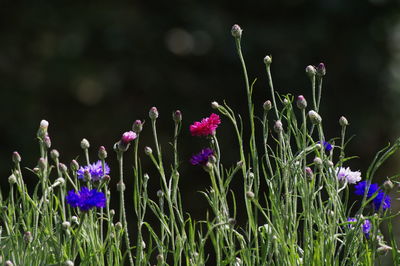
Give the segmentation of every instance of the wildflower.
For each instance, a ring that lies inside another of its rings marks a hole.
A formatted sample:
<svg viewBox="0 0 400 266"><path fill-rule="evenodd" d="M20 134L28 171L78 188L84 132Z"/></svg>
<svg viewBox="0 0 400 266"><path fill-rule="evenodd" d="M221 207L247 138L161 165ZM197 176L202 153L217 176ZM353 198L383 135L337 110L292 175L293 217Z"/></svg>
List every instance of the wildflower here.
<svg viewBox="0 0 400 266"><path fill-rule="evenodd" d="M214 152L213 150L209 148L204 148L206 149L200 150L202 151L197 154L192 156L191 160L190 158L190 163L193 165L201 165L205 166L207 163L209 159L213 154Z"/></svg>
<svg viewBox="0 0 400 266"><path fill-rule="evenodd" d="M96 207L101 208L105 207L106 203L106 198L104 194L105 193L99 192L95 189L90 190L86 187L82 187L81 190L76 193L73 190L69 191L67 197L66 195L66 200L69 205L74 208L79 207L81 211L87 211L92 208Z"/></svg>
<svg viewBox="0 0 400 266"><path fill-rule="evenodd" d="M298 108L301 109L301 110L306 108L307 106L307 102L304 96L303 95L299 95L297 98L297 99L296 103Z"/></svg>
<svg viewBox="0 0 400 266"><path fill-rule="evenodd" d="M270 55L266 55L263 60L265 65L268 66L270 66L272 63L272 56Z"/></svg>
<svg viewBox="0 0 400 266"><path fill-rule="evenodd" d="M132 128L135 133L138 134L143 130L143 124L140 120L136 120L133 124Z"/></svg>
<svg viewBox="0 0 400 266"><path fill-rule="evenodd" d="M322 76L326 75L326 68L324 64L325 63L321 63L317 66L316 70L316 74L319 76Z"/></svg>
<svg viewBox="0 0 400 266"><path fill-rule="evenodd" d="M367 239L369 239L371 228L371 222L367 219L366 218L363 224L362 223L362 228L363 232ZM348 218L348 222L356 223L357 221L357 219L355 218ZM352 224L347 225L352 229L353 228Z"/></svg>
<svg viewBox="0 0 400 266"><path fill-rule="evenodd" d="M272 109L272 104L270 100L266 100L268 101L265 101L263 105L263 109L266 111L268 111Z"/></svg>
<svg viewBox="0 0 400 266"><path fill-rule="evenodd" d="M133 131L129 131L124 133L123 134L121 138L121 140L120 140L122 145L126 146L137 137L136 133L133 132Z"/></svg>
<svg viewBox="0 0 400 266"><path fill-rule="evenodd" d="M349 124L347 119L343 116L341 116L339 120L339 122L340 126L344 127L348 125Z"/></svg>
<svg viewBox="0 0 400 266"><path fill-rule="evenodd" d="M149 116L151 120L153 120L157 119L159 115L158 111L156 107L152 107L149 112Z"/></svg>
<svg viewBox="0 0 400 266"><path fill-rule="evenodd" d="M215 134L216 129L220 123L221 123L220 118L217 114L211 113L210 117L204 118L199 122L194 122L194 124L190 126L190 131L193 137L194 136L206 136Z"/></svg>
<svg viewBox="0 0 400 266"><path fill-rule="evenodd" d="M84 179L84 175L85 171L89 172L92 180L97 181L101 180L104 175L108 175L110 173L110 169L107 163L105 163L104 168L104 173L103 170L102 163L100 160L90 165L88 165L84 167L81 166L77 171L77 175L79 179Z"/></svg>
<svg viewBox="0 0 400 266"><path fill-rule="evenodd" d="M367 192L367 199L371 198L372 196L376 194L375 198L372 200L372 204L375 209L375 210L379 210L381 208L384 210L390 208L391 204L391 198L382 191L376 183L370 185L367 181L363 181L361 182L355 186L355 191L353 192L357 195L362 196L364 195L367 188L369 185L369 188Z"/></svg>
<svg viewBox="0 0 400 266"><path fill-rule="evenodd" d="M318 113L313 110L310 110L308 113L309 118L312 124L316 125L321 123L322 122L322 118L321 117Z"/></svg>
<svg viewBox="0 0 400 266"><path fill-rule="evenodd" d="M355 184L361 180L361 172L359 171L351 171L349 167L345 168L343 167L339 167L341 168L337 168L337 178L341 181L346 181L350 184Z"/></svg>
<svg viewBox="0 0 400 266"><path fill-rule="evenodd" d="M231 33L234 38L240 38L242 34L242 30L240 26L236 24L232 26Z"/></svg>

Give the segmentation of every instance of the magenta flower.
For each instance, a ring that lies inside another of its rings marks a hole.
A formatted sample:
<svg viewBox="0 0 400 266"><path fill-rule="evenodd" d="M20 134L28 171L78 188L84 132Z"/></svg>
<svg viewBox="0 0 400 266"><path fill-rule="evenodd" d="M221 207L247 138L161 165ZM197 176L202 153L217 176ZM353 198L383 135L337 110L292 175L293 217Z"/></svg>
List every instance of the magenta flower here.
<svg viewBox="0 0 400 266"><path fill-rule="evenodd" d="M121 142L124 142L122 143L126 145L128 144L135 139L136 139L137 135L133 131L130 131L126 132L122 135Z"/></svg>
<svg viewBox="0 0 400 266"><path fill-rule="evenodd" d="M211 113L210 117L204 118L199 122L193 122L195 123L190 126L190 131L192 136L206 136L215 134L216 129L221 122L220 118L217 114Z"/></svg>

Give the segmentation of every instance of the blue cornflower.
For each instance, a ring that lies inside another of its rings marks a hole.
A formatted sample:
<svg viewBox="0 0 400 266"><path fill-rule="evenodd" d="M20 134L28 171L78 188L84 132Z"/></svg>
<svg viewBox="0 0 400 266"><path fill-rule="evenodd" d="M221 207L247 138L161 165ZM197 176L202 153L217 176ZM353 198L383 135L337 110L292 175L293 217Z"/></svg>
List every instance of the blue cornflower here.
<svg viewBox="0 0 400 266"><path fill-rule="evenodd" d="M77 172L77 177L80 179L84 179L84 172L87 171L90 173L91 177L92 180L97 181L101 179L104 175L108 175L110 173L110 169L106 162L104 166L104 174L103 172L101 159L95 163L88 165L84 167L80 167Z"/></svg>
<svg viewBox="0 0 400 266"><path fill-rule="evenodd" d="M190 160L190 163L193 165L206 165L209 159L214 153L214 151L213 150L209 148L204 148L206 149L200 150L202 151L197 154L193 155Z"/></svg>
<svg viewBox="0 0 400 266"><path fill-rule="evenodd" d="M367 193L367 199L371 198L376 192L377 194L375 197L372 201L373 207L374 205L375 210L379 210L381 208L384 210L390 208L391 204L391 198L382 191L377 184L373 183L375 184L370 184L369 189ZM362 181L355 185L355 189L354 193L360 196L364 196L366 190L369 183L366 181Z"/></svg>
<svg viewBox="0 0 400 266"><path fill-rule="evenodd" d="M371 222L367 219L366 218L363 224L362 223L362 228L363 232L367 239L369 239L370 234L369 234L371 230ZM357 219L355 218L348 218L348 220L346 221L356 223L357 221ZM353 228L353 226L352 224L348 224L349 228Z"/></svg>
<svg viewBox="0 0 400 266"><path fill-rule="evenodd" d="M331 151L333 147L332 146L329 142L323 141L323 145L325 149L325 151L329 152L330 151ZM319 140L317 143L321 143Z"/></svg>
<svg viewBox="0 0 400 266"><path fill-rule="evenodd" d="M82 187L81 190L76 193L73 190L69 191L67 197L66 195L66 200L69 205L74 208L79 207L81 211L87 211L92 208L96 207L101 208L105 207L106 203L106 198L104 193L103 192L99 192L95 189L90 190L86 187Z"/></svg>

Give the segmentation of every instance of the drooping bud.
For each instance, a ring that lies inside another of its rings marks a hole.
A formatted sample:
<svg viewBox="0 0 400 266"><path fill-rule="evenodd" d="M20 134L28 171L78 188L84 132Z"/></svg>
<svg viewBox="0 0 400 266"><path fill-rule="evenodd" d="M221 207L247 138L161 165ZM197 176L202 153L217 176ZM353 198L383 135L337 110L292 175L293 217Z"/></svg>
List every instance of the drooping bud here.
<svg viewBox="0 0 400 266"><path fill-rule="evenodd" d="M214 101L211 103L211 107L214 109L218 109L219 107L219 106L218 102Z"/></svg>
<svg viewBox="0 0 400 266"><path fill-rule="evenodd" d="M13 151L12 158L13 162L16 164L20 163L21 161L21 157L17 151L15 151L14 153Z"/></svg>
<svg viewBox="0 0 400 266"><path fill-rule="evenodd" d="M263 60L265 65L268 66L270 66L272 63L272 56L270 55L266 55Z"/></svg>
<svg viewBox="0 0 400 266"><path fill-rule="evenodd" d="M314 66L310 65L306 67L306 71L305 69L307 75L311 78L315 76L316 74L316 70Z"/></svg>
<svg viewBox="0 0 400 266"><path fill-rule="evenodd" d="M266 111L268 111L272 109L272 104L270 100L266 100L268 101L265 101L263 105L263 109Z"/></svg>
<svg viewBox="0 0 400 266"><path fill-rule="evenodd" d="M59 152L57 150L53 149L52 151L51 149L50 156L55 162L59 157Z"/></svg>
<svg viewBox="0 0 400 266"><path fill-rule="evenodd" d="M324 64L324 63L321 62L317 67L316 72L316 73L318 76L322 76L326 75L326 68Z"/></svg>
<svg viewBox="0 0 400 266"><path fill-rule="evenodd" d="M232 27L231 32L232 36L237 39L237 38L241 38L242 34L242 30L240 26L236 24L235 23Z"/></svg>
<svg viewBox="0 0 400 266"><path fill-rule="evenodd" d="M89 149L90 148L90 144L88 140L84 138L81 140L81 141L80 145L83 150Z"/></svg>
<svg viewBox="0 0 400 266"><path fill-rule="evenodd" d="M107 152L104 146L100 146L98 152L98 156L100 160L103 160L107 158Z"/></svg>
<svg viewBox="0 0 400 266"><path fill-rule="evenodd" d="M339 122L340 126L344 127L348 125L349 124L347 119L343 116L341 116L339 120Z"/></svg>
<svg viewBox="0 0 400 266"><path fill-rule="evenodd" d="M309 118L312 124L316 125L321 123L322 122L322 118L321 117L318 113L313 110L310 110L308 113Z"/></svg>
<svg viewBox="0 0 400 266"><path fill-rule="evenodd" d="M66 165L62 163L60 163L58 164L60 169L62 173L66 174L68 171L68 169Z"/></svg>
<svg viewBox="0 0 400 266"><path fill-rule="evenodd" d="M153 120L157 119L159 115L158 111L156 107L152 107L149 112L149 116L151 120Z"/></svg>
<svg viewBox="0 0 400 266"><path fill-rule="evenodd" d="M274 131L279 134L280 133L283 131L283 126L281 121L279 120L277 120L274 125Z"/></svg>
<svg viewBox="0 0 400 266"><path fill-rule="evenodd" d="M150 147L146 146L144 149L145 154L147 155L151 155L152 153L152 149Z"/></svg>
<svg viewBox="0 0 400 266"><path fill-rule="evenodd" d="M143 130L143 123L139 120L135 120L135 122L133 124L132 128L135 133L138 134Z"/></svg>
<svg viewBox="0 0 400 266"><path fill-rule="evenodd" d="M180 110L177 110L173 113L172 118L173 116L173 121L177 123L181 122L182 120L182 114Z"/></svg>
<svg viewBox="0 0 400 266"><path fill-rule="evenodd" d="M301 110L306 108L307 106L307 102L304 96L303 95L299 95L297 98L297 102L296 103L298 108L301 109Z"/></svg>

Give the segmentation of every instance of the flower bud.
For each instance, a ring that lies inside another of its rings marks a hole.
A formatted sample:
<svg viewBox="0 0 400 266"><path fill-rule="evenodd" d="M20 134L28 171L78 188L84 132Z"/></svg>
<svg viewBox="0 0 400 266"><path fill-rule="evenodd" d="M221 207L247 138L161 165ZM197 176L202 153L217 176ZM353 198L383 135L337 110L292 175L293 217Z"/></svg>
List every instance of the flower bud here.
<svg viewBox="0 0 400 266"><path fill-rule="evenodd" d="M147 181L151 178L149 176L146 172L143 176L144 180Z"/></svg>
<svg viewBox="0 0 400 266"><path fill-rule="evenodd" d="M100 160L103 160L107 158L107 152L104 146L100 146L98 152L98 156Z"/></svg>
<svg viewBox="0 0 400 266"><path fill-rule="evenodd" d="M163 262L164 258L162 254L158 254L156 258L158 262Z"/></svg>
<svg viewBox="0 0 400 266"><path fill-rule="evenodd" d="M341 116L339 120L339 122L340 126L344 127L348 125L349 124L347 119L343 116Z"/></svg>
<svg viewBox="0 0 400 266"><path fill-rule="evenodd" d="M15 265L11 262L13 261L7 260L4 265L7 266L12 266Z"/></svg>
<svg viewBox="0 0 400 266"><path fill-rule="evenodd" d="M68 169L66 165L62 163L59 163L58 165L60 169L63 174L67 174L68 173Z"/></svg>
<svg viewBox="0 0 400 266"><path fill-rule="evenodd" d="M23 237L24 241L28 244L33 241L33 237L31 232L30 231L26 231L28 232L25 232Z"/></svg>
<svg viewBox="0 0 400 266"><path fill-rule="evenodd" d="M283 126L281 121L279 120L277 120L274 125L274 131L279 134L280 133L283 131Z"/></svg>
<svg viewBox="0 0 400 266"><path fill-rule="evenodd" d="M83 180L86 182L89 182L92 178L91 179L91 174L88 170L84 170L83 176Z"/></svg>
<svg viewBox="0 0 400 266"><path fill-rule="evenodd" d="M272 104L270 100L266 100L268 101L265 101L263 105L263 109L266 111L268 111L272 109Z"/></svg>
<svg viewBox="0 0 400 266"><path fill-rule="evenodd" d="M143 129L143 123L139 120L135 120L134 124L133 122L132 130L137 134L139 134Z"/></svg>
<svg viewBox="0 0 400 266"><path fill-rule="evenodd" d="M71 225L69 221L64 221L62 224L63 229L66 230L69 228L70 228Z"/></svg>
<svg viewBox="0 0 400 266"><path fill-rule="evenodd" d="M158 190L157 193L157 197L162 198L164 196L164 192L162 190Z"/></svg>
<svg viewBox="0 0 400 266"><path fill-rule="evenodd" d="M123 133L123 134L121 138L121 142L125 145L127 145L137 137L135 132L131 131L130 131Z"/></svg>
<svg viewBox="0 0 400 266"><path fill-rule="evenodd" d="M288 99L286 97L283 101L283 104L286 106L288 106L290 103Z"/></svg>
<svg viewBox="0 0 400 266"><path fill-rule="evenodd" d="M234 38L241 38L242 34L242 30L240 26L236 24L235 24L232 26L231 33Z"/></svg>
<svg viewBox="0 0 400 266"><path fill-rule="evenodd" d="M266 56L265 56L263 60L265 65L268 66L270 66L272 63L272 56L268 55Z"/></svg>
<svg viewBox="0 0 400 266"><path fill-rule="evenodd" d="M90 144L88 140L84 138L81 140L81 141L80 145L83 150L89 149L90 148Z"/></svg>
<svg viewBox="0 0 400 266"><path fill-rule="evenodd" d="M110 216L114 216L115 215L115 211L116 210L112 209L110 211Z"/></svg>
<svg viewBox="0 0 400 266"><path fill-rule="evenodd" d="M55 162L59 157L59 152L57 150L53 149L52 151L51 149L50 156Z"/></svg>
<svg viewBox="0 0 400 266"><path fill-rule="evenodd" d="M236 220L233 218L229 218L228 221L229 224L233 226L236 224Z"/></svg>
<svg viewBox="0 0 400 266"><path fill-rule="evenodd" d="M44 139L44 143L48 150L51 146L51 140L49 136L45 136Z"/></svg>
<svg viewBox="0 0 400 266"><path fill-rule="evenodd" d="M149 116L151 120L153 120L157 119L159 115L158 111L156 107L152 107L149 112Z"/></svg>
<svg viewBox="0 0 400 266"><path fill-rule="evenodd" d="M115 229L118 231L122 230L123 227L121 222L117 222L115 225Z"/></svg>
<svg viewBox="0 0 400 266"><path fill-rule="evenodd" d="M65 179L61 177L60 177L56 179L54 185L52 186L63 185L65 183Z"/></svg>
<svg viewBox="0 0 400 266"><path fill-rule="evenodd" d="M394 185L392 181L390 180L386 180L383 184L383 186L386 192L390 192L394 187Z"/></svg>
<svg viewBox="0 0 400 266"><path fill-rule="evenodd" d="M242 160L240 161L238 161L236 165L237 167L242 168L244 164Z"/></svg>
<svg viewBox="0 0 400 266"><path fill-rule="evenodd" d="M70 167L73 172L75 172L79 169L79 165L77 161L76 160L72 160L70 166Z"/></svg>
<svg viewBox="0 0 400 266"><path fill-rule="evenodd" d="M117 183L117 191L121 192L125 191L126 186L125 186L124 182L120 181Z"/></svg>
<svg viewBox="0 0 400 266"><path fill-rule="evenodd" d="M172 118L173 116L173 121L177 123L181 122L182 120L182 114L180 110L177 110L173 113Z"/></svg>
<svg viewBox="0 0 400 266"><path fill-rule="evenodd" d="M255 196L255 194L251 191L247 191L246 193L246 197L249 199L253 199Z"/></svg>
<svg viewBox="0 0 400 266"><path fill-rule="evenodd" d="M313 161L314 163L317 167L321 167L323 164L322 159L318 157L315 157Z"/></svg>
<svg viewBox="0 0 400 266"><path fill-rule="evenodd" d="M219 106L218 102L214 101L211 103L211 107L214 109L218 109L219 107Z"/></svg>
<svg viewBox="0 0 400 266"><path fill-rule="evenodd" d="M104 182L107 182L111 180L111 177L108 175L104 175L102 179Z"/></svg>
<svg viewBox="0 0 400 266"><path fill-rule="evenodd" d="M299 95L297 98L297 102L296 103L298 108L301 109L301 110L306 108L307 106L307 102L304 96L303 95Z"/></svg>
<svg viewBox="0 0 400 266"><path fill-rule="evenodd" d="M305 173L307 178L312 179L313 177L313 172L311 168L310 167L306 167L305 169Z"/></svg>
<svg viewBox="0 0 400 266"><path fill-rule="evenodd" d="M40 124L37 134L38 137L43 140L45 136L47 136L48 132L47 134L49 124L48 121L44 120L43 119L40 123Z"/></svg>
<svg viewBox="0 0 400 266"><path fill-rule="evenodd" d="M68 261L65 261L63 265L66 266L74 266L74 263L70 260L66 260Z"/></svg>
<svg viewBox="0 0 400 266"><path fill-rule="evenodd" d="M306 67L306 71L305 69L307 75L311 78L315 76L316 74L316 70L314 66L310 65Z"/></svg>
<svg viewBox="0 0 400 266"><path fill-rule="evenodd" d="M326 162L326 166L329 167L333 167L334 165L334 164L331 160L327 160Z"/></svg>
<svg viewBox="0 0 400 266"><path fill-rule="evenodd" d="M38 166L39 168L42 172L45 171L46 167L46 160L44 158L40 158L38 161Z"/></svg>
<svg viewBox="0 0 400 266"><path fill-rule="evenodd" d="M16 164L20 163L21 161L21 157L17 151L15 151L14 153L13 151L12 158L13 162Z"/></svg>
<svg viewBox="0 0 400 266"><path fill-rule="evenodd" d="M79 220L77 216L72 216L71 218L71 222L78 225L79 224Z"/></svg>
<svg viewBox="0 0 400 266"><path fill-rule="evenodd" d="M321 123L322 122L322 118L321 117L318 113L313 110L310 110L308 113L309 118L312 124L316 125Z"/></svg>
<svg viewBox="0 0 400 266"><path fill-rule="evenodd" d="M146 146L144 149L145 154L147 155L151 155L152 153L152 149L150 147Z"/></svg>
<svg viewBox="0 0 400 266"><path fill-rule="evenodd" d="M213 155L211 155L208 160L208 162L212 163L210 164L215 164L217 161L216 157Z"/></svg>
<svg viewBox="0 0 400 266"><path fill-rule="evenodd" d="M203 166L203 169L207 172L211 172L213 168L213 167L212 163L208 162L207 161L206 165Z"/></svg>
<svg viewBox="0 0 400 266"><path fill-rule="evenodd" d="M326 69L324 63L321 62L317 67L316 72L316 73L318 76L322 76L326 75Z"/></svg>

